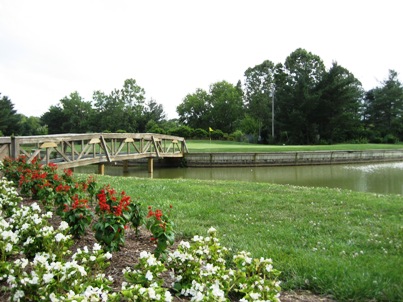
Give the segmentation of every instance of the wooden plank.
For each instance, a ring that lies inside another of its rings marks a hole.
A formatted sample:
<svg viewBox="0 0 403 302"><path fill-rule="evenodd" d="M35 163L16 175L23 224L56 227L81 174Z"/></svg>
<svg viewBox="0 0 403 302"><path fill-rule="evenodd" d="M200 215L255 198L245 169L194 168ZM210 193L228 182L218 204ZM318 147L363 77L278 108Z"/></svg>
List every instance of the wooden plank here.
<svg viewBox="0 0 403 302"><path fill-rule="evenodd" d="M157 142L161 141L159 140L154 138L154 136L152 136L152 141L154 145L155 151L157 153L157 157L160 158L160 155L158 146Z"/></svg>
<svg viewBox="0 0 403 302"><path fill-rule="evenodd" d="M121 141L119 146L118 147L118 148L115 153L115 155L118 155L119 153L123 148L126 144L126 140L122 140L124 141Z"/></svg>
<svg viewBox="0 0 403 302"><path fill-rule="evenodd" d="M108 162L111 162L112 161L109 153L108 147L103 136L100 137L101 141L101 144L103 148L105 151L105 152Z"/></svg>
<svg viewBox="0 0 403 302"><path fill-rule="evenodd" d="M3 153L6 149L8 152L9 145L5 144L6 145L0 145L0 153Z"/></svg>
<svg viewBox="0 0 403 302"><path fill-rule="evenodd" d="M102 141L98 138L92 138L89 142L88 144L97 144L101 142Z"/></svg>
<svg viewBox="0 0 403 302"><path fill-rule="evenodd" d="M70 158L67 158L69 157L65 155L65 153L60 150L58 149L60 148L55 148L55 149L64 159L65 160L67 161L65 162L71 162Z"/></svg>
<svg viewBox="0 0 403 302"><path fill-rule="evenodd" d="M41 149L49 148L53 148L57 147L57 144L53 142L45 142L41 145L40 146Z"/></svg>
<svg viewBox="0 0 403 302"><path fill-rule="evenodd" d="M151 145L152 145L152 141L146 141L146 143L143 147L142 145L141 151L143 151L139 153L144 154L148 152Z"/></svg>
<svg viewBox="0 0 403 302"><path fill-rule="evenodd" d="M40 151L42 150L38 149L36 150L35 151L30 157L29 156L28 162L30 162L39 154L40 156Z"/></svg>

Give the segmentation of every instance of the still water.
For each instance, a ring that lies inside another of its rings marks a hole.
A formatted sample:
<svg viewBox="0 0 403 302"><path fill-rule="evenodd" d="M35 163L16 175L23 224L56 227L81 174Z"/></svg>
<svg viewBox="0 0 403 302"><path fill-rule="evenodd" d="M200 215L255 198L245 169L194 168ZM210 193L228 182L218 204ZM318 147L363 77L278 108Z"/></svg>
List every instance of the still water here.
<svg viewBox="0 0 403 302"><path fill-rule="evenodd" d="M359 191L386 194L399 194L403 195L403 162L395 162L391 163L382 163L347 165L326 165L304 166L264 167L234 168L230 167L220 168L154 168L153 178L168 178L172 179L176 178L191 179L216 180L236 180L254 182L264 182L280 184L288 184L300 186L325 187L348 189L355 191ZM150 177L146 166L136 167L130 167L128 173L123 173L123 168L116 166L105 166L105 174L110 175L139 177L146 178ZM94 166L76 168L76 173L96 173L98 167Z"/></svg>

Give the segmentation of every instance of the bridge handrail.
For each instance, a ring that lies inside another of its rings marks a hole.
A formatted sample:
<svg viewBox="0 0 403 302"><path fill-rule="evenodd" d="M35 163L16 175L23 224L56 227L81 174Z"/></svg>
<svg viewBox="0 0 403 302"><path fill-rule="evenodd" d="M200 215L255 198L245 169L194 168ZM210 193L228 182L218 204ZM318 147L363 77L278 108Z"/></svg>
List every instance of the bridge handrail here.
<svg viewBox="0 0 403 302"><path fill-rule="evenodd" d="M69 167L100 162L107 162L125 160L133 158L156 157L182 157L184 153L188 152L184 137L153 133L90 133L78 134L71 133L67 134L60 134L33 136L0 137L0 161L7 157L16 158L21 155L27 155L30 161L34 156L38 156L46 163L53 162L56 160L51 158L51 152L58 157L58 165ZM30 151L25 150L31 147ZM69 148L69 152L65 151Z"/></svg>

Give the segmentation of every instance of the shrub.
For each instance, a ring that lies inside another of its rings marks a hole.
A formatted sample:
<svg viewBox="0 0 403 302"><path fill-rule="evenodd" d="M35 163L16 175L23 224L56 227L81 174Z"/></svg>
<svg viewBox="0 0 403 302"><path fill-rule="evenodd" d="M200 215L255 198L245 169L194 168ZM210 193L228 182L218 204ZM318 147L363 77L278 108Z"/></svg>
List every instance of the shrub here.
<svg viewBox="0 0 403 302"><path fill-rule="evenodd" d="M216 140L220 140L224 138L224 133L220 130L215 130L210 133L212 134L210 134L212 139Z"/></svg>
<svg viewBox="0 0 403 302"><path fill-rule="evenodd" d="M180 136L186 138L191 138L193 135L193 129L187 126L181 126L179 127L174 129L170 129L169 132L169 134L177 136Z"/></svg>
<svg viewBox="0 0 403 302"><path fill-rule="evenodd" d="M199 128L198 128L193 131L193 138L198 139L204 139L209 137L209 135L207 131L203 129Z"/></svg>

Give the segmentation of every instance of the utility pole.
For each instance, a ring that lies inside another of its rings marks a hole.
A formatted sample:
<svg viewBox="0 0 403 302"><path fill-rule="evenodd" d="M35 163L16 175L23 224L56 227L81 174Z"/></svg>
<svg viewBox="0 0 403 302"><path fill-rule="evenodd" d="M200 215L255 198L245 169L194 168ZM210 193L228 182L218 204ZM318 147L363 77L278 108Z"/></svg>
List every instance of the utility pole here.
<svg viewBox="0 0 403 302"><path fill-rule="evenodd" d="M274 139L274 101L275 95L274 97L275 92L275 88L273 84L272 87L272 139Z"/></svg>

